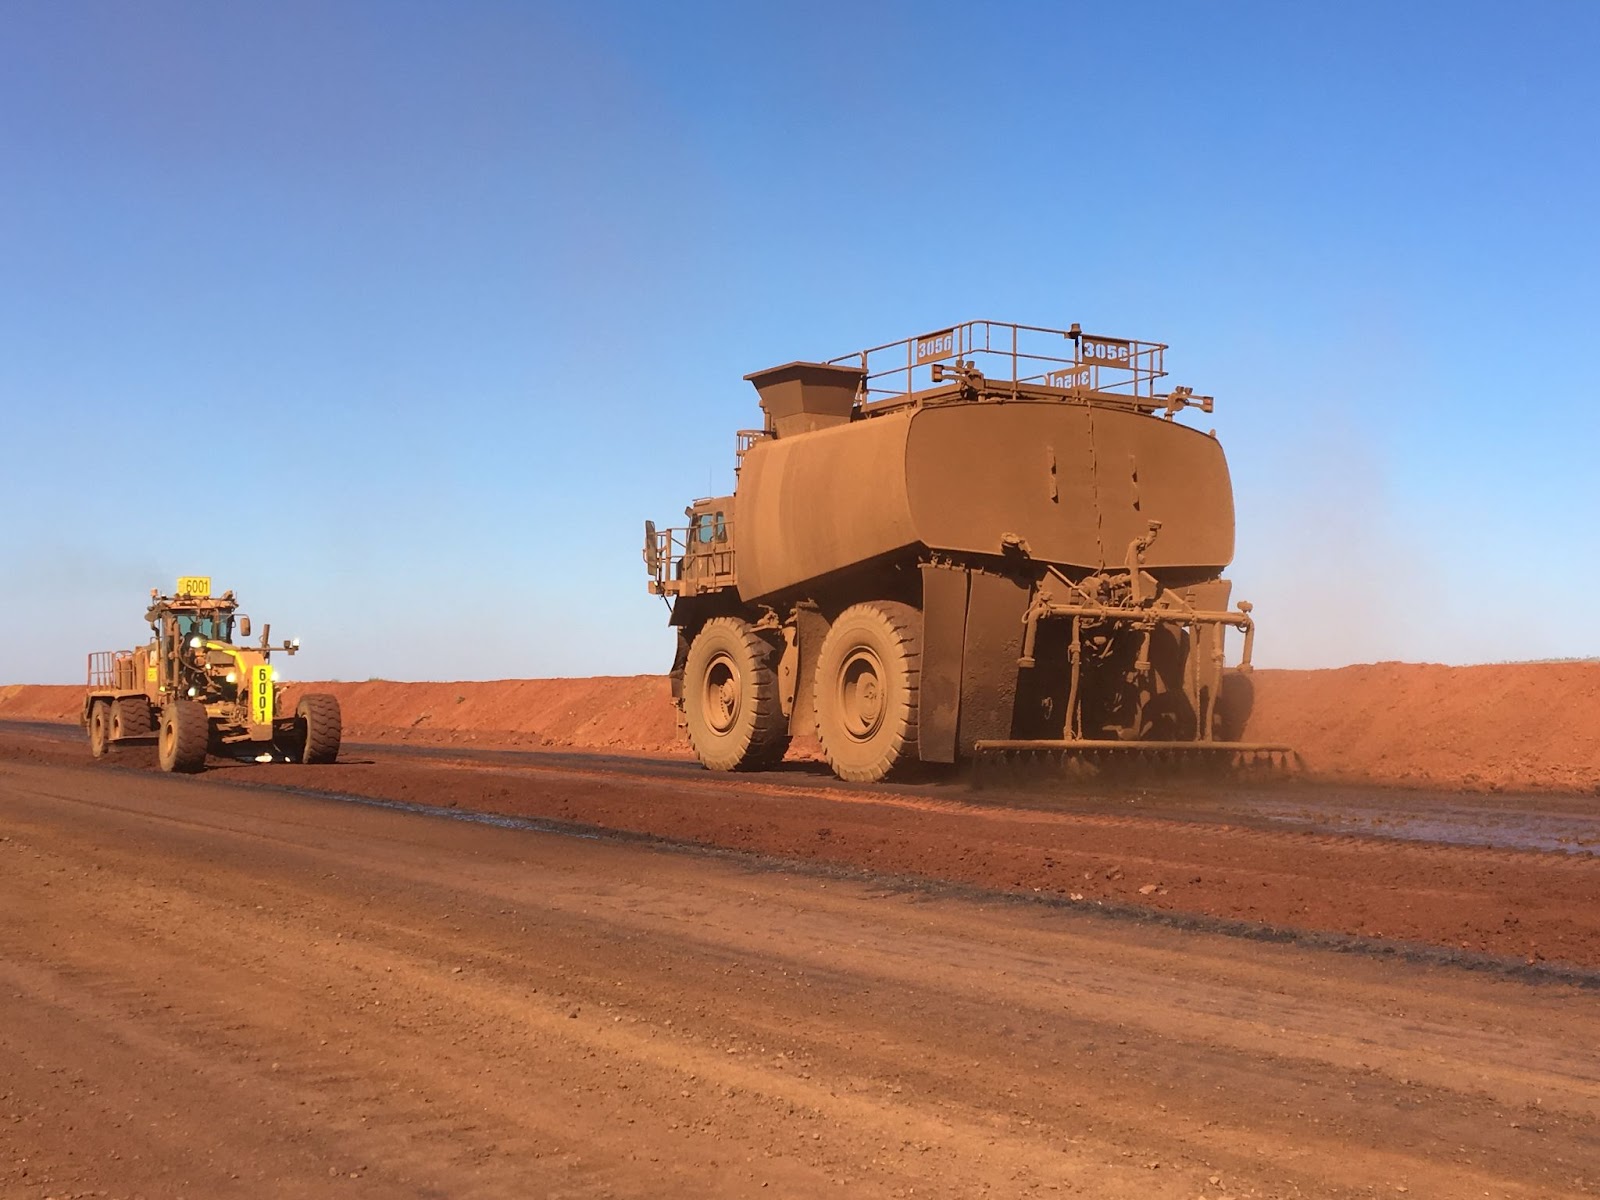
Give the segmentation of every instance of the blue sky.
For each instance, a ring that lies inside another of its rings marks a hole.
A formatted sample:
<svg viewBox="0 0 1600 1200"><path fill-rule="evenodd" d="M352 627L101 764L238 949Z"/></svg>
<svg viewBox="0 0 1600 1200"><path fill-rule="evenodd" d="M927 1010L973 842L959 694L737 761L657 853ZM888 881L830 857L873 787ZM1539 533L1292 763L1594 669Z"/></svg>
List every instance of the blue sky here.
<svg viewBox="0 0 1600 1200"><path fill-rule="evenodd" d="M1594 379L1600 257L1599 5L1422 4L671 5L486 3L0 3L0 573L11 615L0 635L0 682L79 680L84 651L135 642L147 589L193 571L239 591L253 617L303 639L302 677L478 678L663 671L671 658L661 602L645 595L638 546L642 519L674 520L690 497L731 486L734 430L758 422L745 372L797 358L826 357L980 316L1168 341L1172 381L1213 393L1235 480L1240 521L1234 594L1256 602L1261 664L1312 666L1391 658L1460 662L1600 654Z"/></svg>

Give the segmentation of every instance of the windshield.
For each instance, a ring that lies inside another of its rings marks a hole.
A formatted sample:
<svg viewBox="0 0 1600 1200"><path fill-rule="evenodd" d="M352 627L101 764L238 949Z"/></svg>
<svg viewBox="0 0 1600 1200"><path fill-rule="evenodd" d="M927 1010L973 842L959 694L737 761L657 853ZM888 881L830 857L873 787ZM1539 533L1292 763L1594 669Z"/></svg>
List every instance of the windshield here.
<svg viewBox="0 0 1600 1200"><path fill-rule="evenodd" d="M728 538L724 512L719 511L696 514L692 522L691 541L704 545L714 542L725 542Z"/></svg>
<svg viewBox="0 0 1600 1200"><path fill-rule="evenodd" d="M233 620L231 616L215 613L190 614L186 613L176 615L177 628L181 637L185 639L196 636L209 640L231 642Z"/></svg>

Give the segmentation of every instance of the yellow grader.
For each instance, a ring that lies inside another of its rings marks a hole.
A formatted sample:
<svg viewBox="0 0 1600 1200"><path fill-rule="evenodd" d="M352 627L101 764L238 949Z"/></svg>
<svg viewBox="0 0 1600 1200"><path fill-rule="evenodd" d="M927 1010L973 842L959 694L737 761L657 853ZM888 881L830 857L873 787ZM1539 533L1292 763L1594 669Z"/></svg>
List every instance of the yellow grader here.
<svg viewBox="0 0 1600 1200"><path fill-rule="evenodd" d="M793 734L815 732L835 773L846 780L881 781L914 764L1047 754L1078 765L1124 760L1285 761L1287 747L1242 743L1254 625L1247 602L1229 608L1235 515L1227 463L1216 436L1175 420L1185 410L1213 411L1213 399L1182 386L1160 391L1166 345L993 321L975 321L823 362L794 362L749 375L765 417L762 428L738 432L735 492L691 503L686 528L646 527L644 554L651 592L667 598L677 636L672 692L696 755L712 770L754 769L782 759ZM1242 660L1236 671L1224 668L1227 629L1243 634Z"/></svg>
<svg viewBox="0 0 1600 1200"><path fill-rule="evenodd" d="M152 629L150 642L131 651L91 652L82 716L94 757L104 757L116 743L157 741L159 764L164 771L192 773L203 769L208 754L268 761L335 762L342 739L342 716L336 696L307 693L288 711L287 688L278 682L269 658L275 649L293 656L299 640L287 640L275 648L270 643L270 624L263 627L259 644L235 644L235 627L242 638L251 636L250 617L236 614L238 604L231 590L213 598L209 577L180 577L174 596L163 596L153 589L146 618Z"/></svg>

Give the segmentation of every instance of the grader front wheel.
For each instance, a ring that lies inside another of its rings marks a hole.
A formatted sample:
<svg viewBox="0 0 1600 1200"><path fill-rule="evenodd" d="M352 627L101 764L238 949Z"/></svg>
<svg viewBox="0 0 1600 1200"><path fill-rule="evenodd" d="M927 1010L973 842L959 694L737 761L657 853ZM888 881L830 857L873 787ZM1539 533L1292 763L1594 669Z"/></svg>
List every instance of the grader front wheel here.
<svg viewBox="0 0 1600 1200"><path fill-rule="evenodd" d="M210 722L205 706L193 700L177 700L169 703L162 714L158 742L158 761L163 772L194 773L203 769L210 739Z"/></svg>
<svg viewBox="0 0 1600 1200"><path fill-rule="evenodd" d="M831 767L839 778L855 782L877 782L895 774L917 758L920 673L921 616L914 608L900 603L881 601L854 605L844 611L828 630L818 657L815 690L818 736Z"/></svg>
<svg viewBox="0 0 1600 1200"><path fill-rule="evenodd" d="M719 617L708 621L694 637L684 667L684 710L690 740L698 758L708 769L722 771L758 769L776 764L786 753L789 742L787 722L782 713L774 664L775 649L740 617Z"/></svg>

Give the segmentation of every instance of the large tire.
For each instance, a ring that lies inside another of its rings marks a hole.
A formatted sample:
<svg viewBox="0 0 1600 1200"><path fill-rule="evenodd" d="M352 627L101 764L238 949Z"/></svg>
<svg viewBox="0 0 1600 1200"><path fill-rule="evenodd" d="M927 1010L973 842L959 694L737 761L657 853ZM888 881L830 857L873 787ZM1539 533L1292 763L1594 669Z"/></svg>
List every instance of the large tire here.
<svg viewBox="0 0 1600 1200"><path fill-rule="evenodd" d="M299 757L301 762L308 764L329 764L336 761L342 741L342 712L337 698L331 694L306 694L299 701L295 710L300 736Z"/></svg>
<svg viewBox="0 0 1600 1200"><path fill-rule="evenodd" d="M720 617L707 621L694 638L685 663L683 686L684 709L690 742L703 765L715 771L750 770L773 766L782 759L789 746L788 725L781 709L775 665L776 649L742 618Z"/></svg>
<svg viewBox="0 0 1600 1200"><path fill-rule="evenodd" d="M92 701L88 721L88 734L92 758L104 758L109 751L111 717L110 704L105 701Z"/></svg>
<svg viewBox="0 0 1600 1200"><path fill-rule="evenodd" d="M921 614L906 604L882 601L858 604L846 609L830 627L819 653L814 687L818 736L827 759L838 778L855 782L878 782L900 772L917 759L921 639Z"/></svg>
<svg viewBox="0 0 1600 1200"><path fill-rule="evenodd" d="M181 773L196 773L204 768L210 737L210 721L204 705L192 700L180 699L169 702L162 713L158 741L158 762L163 771Z"/></svg>
<svg viewBox="0 0 1600 1200"><path fill-rule="evenodd" d="M154 730L151 705L142 697L123 697L113 702L110 722L110 735L113 740L148 737Z"/></svg>

